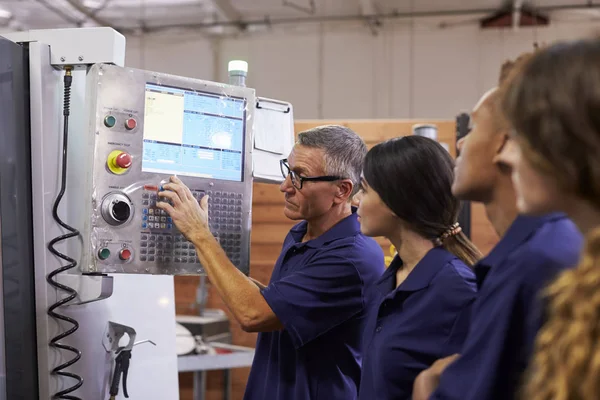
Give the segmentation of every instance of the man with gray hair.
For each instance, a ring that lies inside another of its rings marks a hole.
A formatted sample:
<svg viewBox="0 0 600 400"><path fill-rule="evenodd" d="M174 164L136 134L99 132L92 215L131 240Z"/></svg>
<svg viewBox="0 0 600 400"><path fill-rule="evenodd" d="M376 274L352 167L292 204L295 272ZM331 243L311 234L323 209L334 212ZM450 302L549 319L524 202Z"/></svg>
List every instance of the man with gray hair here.
<svg viewBox="0 0 600 400"><path fill-rule="evenodd" d="M207 222L207 198L203 198L200 205L187 195L187 188L174 176L159 195L173 201L174 206L161 203L181 232L193 243L210 280L245 331L259 333L254 360L246 390L244 400L279 400L340 399L356 399L361 371L361 347L365 308L370 300L367 289L383 274L384 262L382 250L375 241L362 235L355 210L351 205L352 196L358 191L363 162L367 149L362 139L351 130L342 126L329 125L319 127L300 133L297 142L288 157L280 162L284 181L279 188L285 195L284 213L289 219L301 221L291 229L287 236L268 285L263 285L246 277L231 264L210 233Z"/></svg>

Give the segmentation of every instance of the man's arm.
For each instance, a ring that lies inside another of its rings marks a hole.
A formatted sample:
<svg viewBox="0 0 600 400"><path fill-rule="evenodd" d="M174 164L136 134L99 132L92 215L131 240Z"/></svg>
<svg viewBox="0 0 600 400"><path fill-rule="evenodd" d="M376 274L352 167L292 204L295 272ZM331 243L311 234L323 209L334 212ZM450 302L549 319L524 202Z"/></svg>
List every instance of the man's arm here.
<svg viewBox="0 0 600 400"><path fill-rule="evenodd" d="M211 282L244 331L251 332L265 332L283 329L283 326L260 292L261 288L257 282L247 277L233 265L208 228L208 196L204 197L199 205L187 187L176 177L171 177L170 182L164 185L162 190L157 194L161 197L172 201L173 207L165 201L158 202L157 207L166 211L182 234L194 244L198 256Z"/></svg>
<svg viewBox="0 0 600 400"><path fill-rule="evenodd" d="M266 285L265 285L253 278L248 278L261 290L262 290L266 288Z"/></svg>

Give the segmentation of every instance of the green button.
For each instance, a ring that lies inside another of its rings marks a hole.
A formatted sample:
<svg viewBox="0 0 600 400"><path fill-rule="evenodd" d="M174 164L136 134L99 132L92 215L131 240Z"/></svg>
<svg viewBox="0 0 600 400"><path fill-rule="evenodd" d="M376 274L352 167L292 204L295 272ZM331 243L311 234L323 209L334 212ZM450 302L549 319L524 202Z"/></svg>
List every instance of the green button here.
<svg viewBox="0 0 600 400"><path fill-rule="evenodd" d="M110 255L110 250L106 248L104 248L99 251L98 255L101 260L106 260Z"/></svg>
<svg viewBox="0 0 600 400"><path fill-rule="evenodd" d="M109 115L105 117L104 122L105 126L109 127L110 128L116 125L116 119L114 116L110 115Z"/></svg>

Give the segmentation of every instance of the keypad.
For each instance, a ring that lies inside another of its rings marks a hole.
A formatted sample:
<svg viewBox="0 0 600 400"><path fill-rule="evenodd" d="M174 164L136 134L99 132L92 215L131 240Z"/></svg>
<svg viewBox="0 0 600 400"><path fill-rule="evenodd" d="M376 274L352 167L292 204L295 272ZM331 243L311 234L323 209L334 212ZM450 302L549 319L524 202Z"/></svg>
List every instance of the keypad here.
<svg viewBox="0 0 600 400"><path fill-rule="evenodd" d="M166 212L156 207L156 203L159 199L156 192L143 190L142 201L141 228L151 232L142 232L140 238L140 260L145 261L163 263L174 263L200 264L194 246L179 234L171 219ZM219 190L191 190L192 194L196 200L200 201L207 193L209 197L209 226L213 235L217 240L233 264L239 266L241 259L242 207L243 197L241 193L228 192Z"/></svg>
<svg viewBox="0 0 600 400"><path fill-rule="evenodd" d="M173 262L184 263L200 264L193 245L186 240L182 235L167 233L157 233L152 234L142 233L140 236L140 260L144 261L162 263L169 263ZM185 244L185 250L182 249Z"/></svg>
<svg viewBox="0 0 600 400"><path fill-rule="evenodd" d="M164 231L171 231L174 227L172 220L165 211L156 207L156 202L159 200L157 192L145 190L142 193L142 205L141 228L146 229Z"/></svg>
<svg viewBox="0 0 600 400"><path fill-rule="evenodd" d="M217 239L230 260L234 265L239 266L241 259L241 246L242 203L243 195L240 193L236 193L220 191L208 191L209 199L209 225L213 234Z"/></svg>

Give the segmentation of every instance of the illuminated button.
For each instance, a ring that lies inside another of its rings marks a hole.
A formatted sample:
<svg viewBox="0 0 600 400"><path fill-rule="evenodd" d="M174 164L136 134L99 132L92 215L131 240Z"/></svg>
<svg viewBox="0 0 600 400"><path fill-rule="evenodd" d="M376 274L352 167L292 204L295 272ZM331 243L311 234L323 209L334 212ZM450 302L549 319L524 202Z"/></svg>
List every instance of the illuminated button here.
<svg viewBox="0 0 600 400"><path fill-rule="evenodd" d="M142 224L142 228L145 229L148 227L146 222L143 222Z"/></svg>
<svg viewBox="0 0 600 400"><path fill-rule="evenodd" d="M147 215L143 215L142 218L143 221L147 221L148 220L148 216Z"/></svg>
<svg viewBox="0 0 600 400"><path fill-rule="evenodd" d="M122 249L119 254L119 258L124 261L126 261L130 259L131 257L131 251L128 249Z"/></svg>
<svg viewBox="0 0 600 400"><path fill-rule="evenodd" d="M116 119L114 116L110 115L109 115L104 118L104 122L105 126L110 128L114 127L116 123Z"/></svg>
<svg viewBox="0 0 600 400"><path fill-rule="evenodd" d="M144 185L144 190L153 191L158 191L158 186L154 185Z"/></svg>
<svg viewBox="0 0 600 400"><path fill-rule="evenodd" d="M146 208L143 209L143 214L148 214L148 209Z"/></svg>
<svg viewBox="0 0 600 400"><path fill-rule="evenodd" d="M98 258L99 256L100 260L106 260L110 255L110 250L107 248L101 248L98 253Z"/></svg>
<svg viewBox="0 0 600 400"><path fill-rule="evenodd" d="M127 130L131 130L135 129L137 125L137 121L133 118L130 118L125 121L125 126Z"/></svg>

